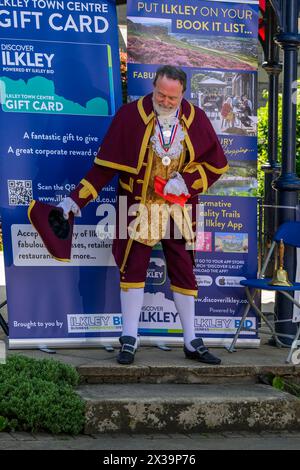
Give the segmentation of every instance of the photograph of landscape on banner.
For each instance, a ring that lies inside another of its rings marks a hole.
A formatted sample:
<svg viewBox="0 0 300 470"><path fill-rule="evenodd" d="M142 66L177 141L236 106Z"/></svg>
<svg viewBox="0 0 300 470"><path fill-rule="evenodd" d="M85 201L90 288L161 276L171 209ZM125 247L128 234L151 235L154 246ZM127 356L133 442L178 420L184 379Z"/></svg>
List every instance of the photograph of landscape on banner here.
<svg viewBox="0 0 300 470"><path fill-rule="evenodd" d="M134 63L157 64L167 63L171 65L178 66L195 67L200 66L204 68L219 69L232 69L249 71L253 70L257 70L257 61L258 53L256 36L251 37L206 35L202 31L201 34L195 32L173 32L171 19L140 17L129 17L127 22L128 34L128 63Z"/></svg>
<svg viewBox="0 0 300 470"><path fill-rule="evenodd" d="M255 196L257 192L257 161L235 160L229 160L229 170L223 175L219 179L212 187L207 190L206 194L211 195L245 196Z"/></svg>

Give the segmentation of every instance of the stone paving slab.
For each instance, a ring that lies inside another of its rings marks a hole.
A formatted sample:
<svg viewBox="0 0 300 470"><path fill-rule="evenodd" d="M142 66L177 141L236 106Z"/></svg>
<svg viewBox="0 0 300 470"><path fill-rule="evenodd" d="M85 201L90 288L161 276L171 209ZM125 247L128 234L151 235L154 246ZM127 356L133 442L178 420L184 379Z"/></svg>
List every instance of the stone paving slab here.
<svg viewBox="0 0 300 470"><path fill-rule="evenodd" d="M117 349L112 354L101 348L94 348L69 349L55 348L56 354L48 354L37 349L24 349L20 350L14 349L10 350L8 354L15 354L17 353L36 358L49 358L72 364L77 367L85 365L95 366L100 364L105 367L123 368L116 363ZM263 342L259 348L240 348L235 353L230 353L224 348L209 348L222 359L222 365L255 366L273 366L294 367L285 363L288 352L288 348L279 348L271 346ZM155 347L140 347L136 355L135 362L132 367L151 367L155 365L166 365L172 367L175 363L179 366L192 366L196 363L185 358L181 347L173 347L171 351L163 351ZM205 364L197 363L197 367L205 367Z"/></svg>
<svg viewBox="0 0 300 470"><path fill-rule="evenodd" d="M236 433L225 432L221 433L165 434L136 435L132 434L114 434L81 436L81 435L68 440L62 440L55 436L44 434L37 434L33 436L31 441L19 441L11 437L9 433L0 432L0 450L92 450L113 451L130 450L134 456L134 450L145 450L151 452L158 450L174 450L174 454L190 450L300 450L300 432L276 432L268 432L254 433L244 432ZM102 453L103 456L108 455L107 451Z"/></svg>

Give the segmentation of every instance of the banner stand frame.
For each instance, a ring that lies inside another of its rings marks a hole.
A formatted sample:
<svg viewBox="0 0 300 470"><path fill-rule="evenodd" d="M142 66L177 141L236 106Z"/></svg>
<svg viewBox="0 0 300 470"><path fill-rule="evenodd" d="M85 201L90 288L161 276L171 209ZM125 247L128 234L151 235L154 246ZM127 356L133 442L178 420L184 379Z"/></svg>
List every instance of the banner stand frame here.
<svg viewBox="0 0 300 470"><path fill-rule="evenodd" d="M1 313L0 314L0 325L3 331L8 338L9 335L9 330L7 322L4 319ZM7 300L6 300L0 304L0 311L6 304L7 306Z"/></svg>

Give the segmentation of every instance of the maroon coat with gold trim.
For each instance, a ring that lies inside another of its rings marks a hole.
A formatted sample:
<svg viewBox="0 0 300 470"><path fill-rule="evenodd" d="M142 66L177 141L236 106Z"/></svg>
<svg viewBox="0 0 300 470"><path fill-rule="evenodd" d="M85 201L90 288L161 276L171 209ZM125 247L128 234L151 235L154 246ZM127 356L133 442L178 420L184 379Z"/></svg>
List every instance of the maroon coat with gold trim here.
<svg viewBox="0 0 300 470"><path fill-rule="evenodd" d="M119 195L126 195L128 199L127 205L128 207L139 202L144 203L151 169L151 151L150 139L153 134L155 119L152 102L152 93L121 108L115 116L99 150L93 166L70 196L81 208L97 196L101 189L119 172ZM180 121L185 134L185 142L180 171L192 197L188 201L194 208L198 201L197 195L206 191L228 168L227 161L216 134L208 118L202 110L183 99L181 104ZM116 237L113 244L113 251L116 261L122 272L126 263L132 242L132 238L122 239L118 238L118 223L116 229ZM127 216L127 226L134 220L135 216ZM193 209L191 222L195 223L196 214Z"/></svg>

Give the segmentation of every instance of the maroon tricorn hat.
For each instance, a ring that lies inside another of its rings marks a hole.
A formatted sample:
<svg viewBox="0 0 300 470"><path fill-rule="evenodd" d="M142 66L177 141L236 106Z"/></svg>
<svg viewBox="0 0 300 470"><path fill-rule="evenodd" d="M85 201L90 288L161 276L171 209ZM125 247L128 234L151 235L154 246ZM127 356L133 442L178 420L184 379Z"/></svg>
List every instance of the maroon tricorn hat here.
<svg viewBox="0 0 300 470"><path fill-rule="evenodd" d="M31 223L37 231L50 255L60 261L70 261L71 256L72 238L74 222L74 214L70 211L68 221L63 216L63 209L37 201L33 200L32 201L28 209L28 216Z"/></svg>

